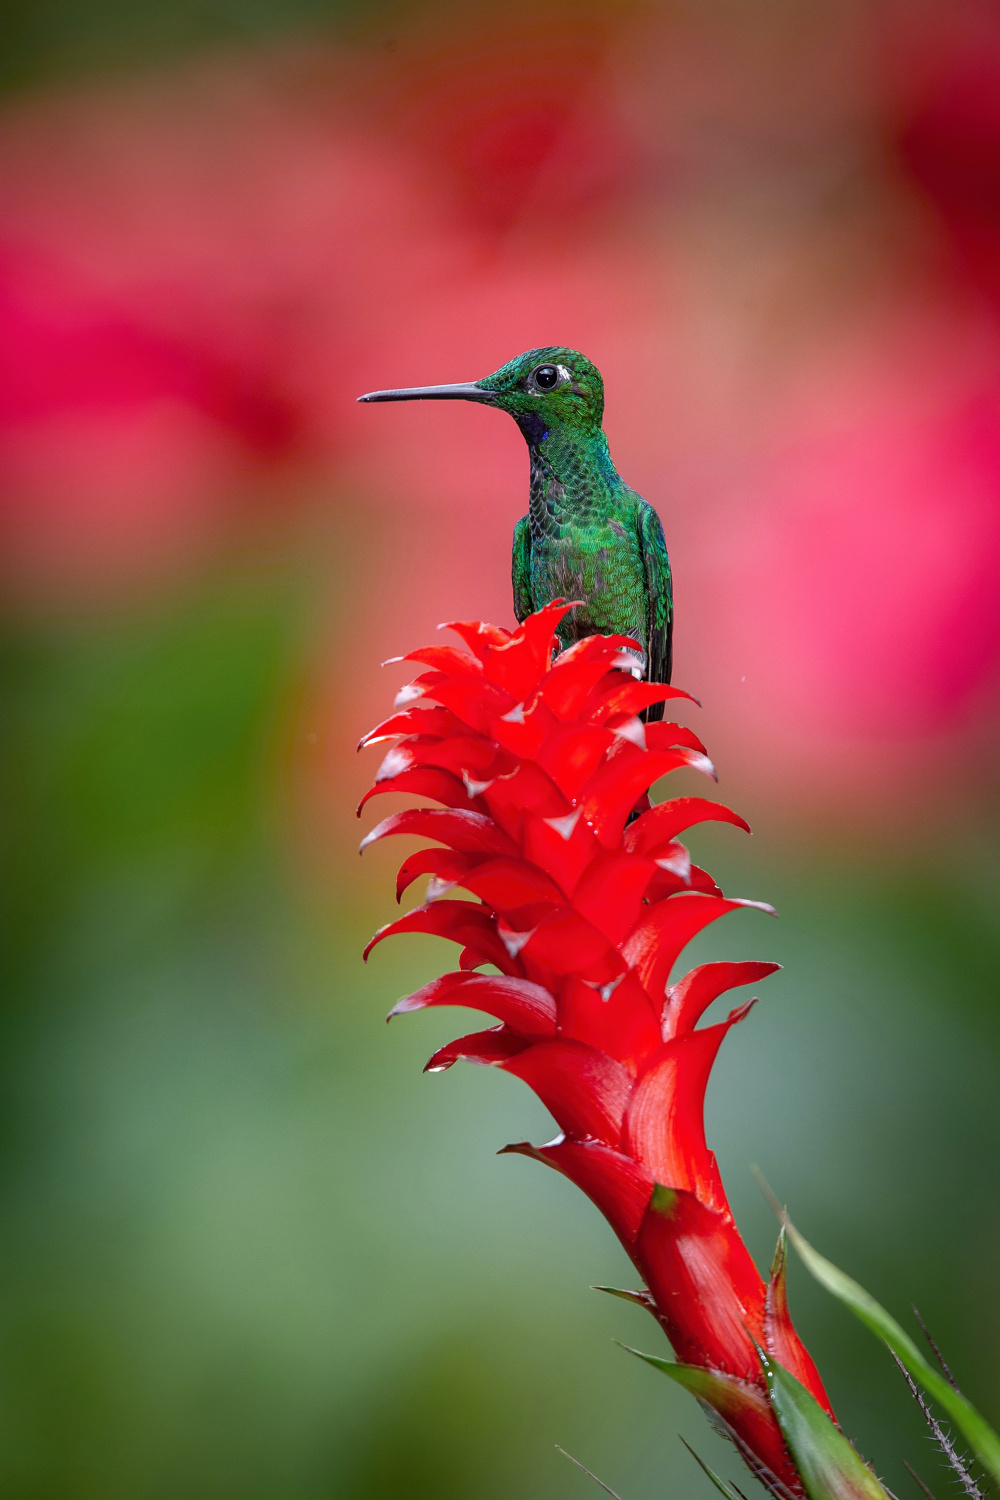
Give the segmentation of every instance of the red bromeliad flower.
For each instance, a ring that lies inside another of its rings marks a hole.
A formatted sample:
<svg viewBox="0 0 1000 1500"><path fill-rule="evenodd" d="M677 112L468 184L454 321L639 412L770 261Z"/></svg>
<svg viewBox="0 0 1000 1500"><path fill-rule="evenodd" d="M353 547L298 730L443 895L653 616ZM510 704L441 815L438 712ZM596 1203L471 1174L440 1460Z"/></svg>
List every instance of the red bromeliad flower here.
<svg viewBox="0 0 1000 1500"><path fill-rule="evenodd" d="M396 712L361 742L395 740L364 800L387 791L426 795L443 806L395 812L370 831L361 848L390 834L418 834L440 842L407 858L398 873L397 898L421 875L428 875L427 901L377 932L365 952L393 933L426 932L460 943L459 967L398 1002L391 1015L439 1005L463 1006L495 1016L500 1025L462 1037L436 1052L426 1067L439 1072L460 1059L497 1066L527 1082L554 1116L563 1133L547 1146L508 1146L559 1170L581 1187L607 1217L649 1288L638 1295L666 1332L694 1390L769 1489L801 1496L804 1489L771 1404L760 1354L785 1367L832 1416L821 1380L788 1315L782 1254L766 1286L736 1228L702 1121L709 1072L725 1034L750 1010L751 999L717 1025L697 1026L716 997L774 972L774 962L707 962L671 984L671 970L686 944L710 923L737 907L763 905L727 898L677 839L686 828L711 819L748 827L733 811L700 797L680 797L650 807L646 792L659 777L684 765L715 774L698 738L680 724L642 722L648 705L691 696L676 688L637 681L625 637L589 637L556 656L555 625L571 606L560 601L529 617L515 633L477 622L451 625L469 650L434 645L404 657L430 668L400 692ZM447 893L460 885L475 901L448 899Z"/></svg>

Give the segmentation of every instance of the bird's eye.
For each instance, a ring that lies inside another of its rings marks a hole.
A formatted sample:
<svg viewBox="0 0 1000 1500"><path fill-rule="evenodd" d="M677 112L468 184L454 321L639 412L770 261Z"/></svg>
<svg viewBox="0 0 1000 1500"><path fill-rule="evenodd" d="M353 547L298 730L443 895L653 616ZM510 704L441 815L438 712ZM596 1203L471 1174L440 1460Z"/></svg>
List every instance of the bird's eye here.
<svg viewBox="0 0 1000 1500"><path fill-rule="evenodd" d="M559 372L555 365L549 364L543 364L534 370L533 375L534 381L537 387L543 390L550 390L559 382Z"/></svg>

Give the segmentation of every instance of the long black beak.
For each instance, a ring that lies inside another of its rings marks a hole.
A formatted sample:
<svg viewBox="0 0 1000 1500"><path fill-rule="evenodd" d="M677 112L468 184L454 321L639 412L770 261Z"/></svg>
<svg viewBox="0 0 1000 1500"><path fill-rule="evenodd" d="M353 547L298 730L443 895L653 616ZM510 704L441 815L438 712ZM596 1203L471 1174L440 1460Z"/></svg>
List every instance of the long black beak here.
<svg viewBox="0 0 1000 1500"><path fill-rule="evenodd" d="M431 399L437 400L462 399L489 404L494 402L494 393L484 389L474 382L459 383L412 388L381 390L358 396L357 401L366 403Z"/></svg>

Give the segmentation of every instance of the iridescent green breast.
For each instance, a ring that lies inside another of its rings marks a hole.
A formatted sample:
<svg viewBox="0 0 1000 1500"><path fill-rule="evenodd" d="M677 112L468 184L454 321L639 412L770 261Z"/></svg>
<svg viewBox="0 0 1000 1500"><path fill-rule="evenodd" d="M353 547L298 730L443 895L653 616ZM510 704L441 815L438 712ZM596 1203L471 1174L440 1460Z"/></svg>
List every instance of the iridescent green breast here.
<svg viewBox="0 0 1000 1500"><path fill-rule="evenodd" d="M591 633L620 633L635 636L645 647L647 630L647 597L642 555L635 526L614 518L602 521L595 519L587 524L567 523L559 527L559 534L532 535L530 574L533 606L538 609L555 597L584 600L584 604L562 621L558 631L565 644Z"/></svg>

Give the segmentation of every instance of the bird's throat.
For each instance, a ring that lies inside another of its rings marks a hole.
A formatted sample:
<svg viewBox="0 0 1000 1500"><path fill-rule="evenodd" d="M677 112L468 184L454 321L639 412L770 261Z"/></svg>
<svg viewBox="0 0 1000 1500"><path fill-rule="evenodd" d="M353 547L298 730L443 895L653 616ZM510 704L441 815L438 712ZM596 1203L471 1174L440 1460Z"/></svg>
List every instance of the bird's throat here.
<svg viewBox="0 0 1000 1500"><path fill-rule="evenodd" d="M525 433L528 442L530 465L529 514L532 536L553 535L553 529L582 524L604 512L621 483L612 463L603 431L584 433L571 429L553 429L541 432L535 441Z"/></svg>

